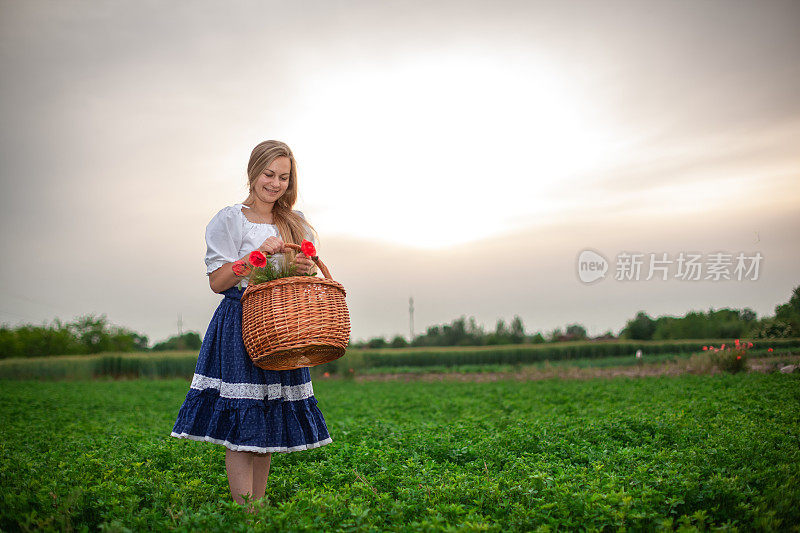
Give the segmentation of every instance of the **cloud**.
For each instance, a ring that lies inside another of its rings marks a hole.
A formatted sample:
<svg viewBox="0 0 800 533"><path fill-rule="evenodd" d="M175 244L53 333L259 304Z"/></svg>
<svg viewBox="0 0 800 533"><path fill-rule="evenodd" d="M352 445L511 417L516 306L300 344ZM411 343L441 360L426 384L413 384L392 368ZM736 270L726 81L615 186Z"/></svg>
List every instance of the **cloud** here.
<svg viewBox="0 0 800 533"><path fill-rule="evenodd" d="M352 291L355 336L405 331L408 292L414 292L418 305L417 325L446 321L472 310L486 323L521 312L530 328L550 327L587 316L600 328L618 325L635 303L679 309L691 302L753 301L762 311L784 297L797 236L781 229L796 221L798 163L795 154L800 85L798 3L553 2L322 2L274 6L260 2L194 2L185 4L94 2L63 3L4 2L0 29L5 39L0 92L5 134L0 139L0 289L3 319L66 318L85 312L107 312L111 319L160 339L172 332L179 312L187 327L202 331L219 297L208 289L202 266L204 226L217 209L244 199L245 167L251 147L266 138L289 139L303 168L300 208L313 219L332 258L331 267ZM626 247L629 232L647 229L654 246L669 244L669 235L716 235L707 220L725 220L717 210L747 200L752 210L730 217L769 240L771 276L761 293L747 289L730 298L719 289L675 291L659 286L644 297L631 290L588 292L573 286L566 264L584 241ZM45 256L57 261L60 279L19 277L20 263ZM485 139L489 171L499 165L503 172L469 175L477 151L471 138ZM432 154L424 168L408 173L397 168L415 154Z"/></svg>

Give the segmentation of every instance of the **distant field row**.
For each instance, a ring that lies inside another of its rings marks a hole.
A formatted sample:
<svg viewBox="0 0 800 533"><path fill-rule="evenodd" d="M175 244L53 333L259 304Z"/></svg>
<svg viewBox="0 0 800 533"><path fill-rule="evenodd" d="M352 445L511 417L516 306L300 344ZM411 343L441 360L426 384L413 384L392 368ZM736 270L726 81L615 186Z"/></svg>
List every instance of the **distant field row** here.
<svg viewBox="0 0 800 533"><path fill-rule="evenodd" d="M643 351L642 362L666 362L701 352L703 344L722 345L719 341L640 342L621 341L597 343L562 343L555 345L523 345L480 347L419 348L398 350L350 350L340 359L312 369L312 377L325 372L332 374L412 372L431 372L455 370L462 372L504 371L522 366L559 365L586 367L624 366L636 364L635 352L639 349ZM101 376L163 378L168 377L190 377L195 369L197 351L176 351L170 352L144 353L140 352L34 358L23 358L0 360L0 378L13 379L90 379ZM783 339L771 341L756 341L748 353L749 357L797 353L800 349L800 339Z"/></svg>
<svg viewBox="0 0 800 533"><path fill-rule="evenodd" d="M613 357L633 357L637 350L642 350L643 357L688 355L702 351L702 347L708 345L719 347L723 344L733 345L734 339L705 339L701 340L656 341L591 341L474 347L453 347L370 350L372 349L349 350L345 359L332 362L333 366L347 364L366 368L398 366L447 366L479 364L529 364L548 361L595 359L607 359ZM754 354L765 352L771 348L775 351L799 349L800 339L752 340L754 346L750 351Z"/></svg>
<svg viewBox="0 0 800 533"><path fill-rule="evenodd" d="M453 373L518 373L533 370L537 370L565 368L592 368L599 369L632 367L642 365L668 365L675 362L688 360L692 354L660 354L644 356L641 360L631 356L620 356L616 357L576 359L549 361L543 361L527 364L475 364L453 365L407 366L383 366L369 367L360 369L360 374L420 374ZM777 352L757 351L751 350L748 355L751 359L771 358ZM800 349L779 351L778 355L788 356L790 362L794 356L800 354Z"/></svg>

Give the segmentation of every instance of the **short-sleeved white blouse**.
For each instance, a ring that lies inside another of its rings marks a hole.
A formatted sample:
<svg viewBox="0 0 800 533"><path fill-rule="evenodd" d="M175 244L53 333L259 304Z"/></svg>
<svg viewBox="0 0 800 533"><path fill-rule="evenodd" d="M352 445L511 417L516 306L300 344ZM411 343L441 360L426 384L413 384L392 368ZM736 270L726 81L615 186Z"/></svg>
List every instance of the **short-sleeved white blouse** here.
<svg viewBox="0 0 800 533"><path fill-rule="evenodd" d="M205 234L207 249L205 260L208 275L223 265L237 260L260 246L270 236L280 236L277 226L273 224L252 222L245 217L242 211L243 204L239 203L222 208L207 225ZM277 254L267 257L274 265L278 266L284 254ZM315 240L309 231L308 239L317 245ZM241 287L247 286L247 280L241 280ZM305 218L302 212L295 210L294 212Z"/></svg>

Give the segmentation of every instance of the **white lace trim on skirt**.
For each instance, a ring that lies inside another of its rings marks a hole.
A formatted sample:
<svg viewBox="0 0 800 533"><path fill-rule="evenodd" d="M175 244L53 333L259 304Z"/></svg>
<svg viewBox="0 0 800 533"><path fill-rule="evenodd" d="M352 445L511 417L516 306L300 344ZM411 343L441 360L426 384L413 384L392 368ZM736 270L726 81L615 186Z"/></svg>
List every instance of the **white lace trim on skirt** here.
<svg viewBox="0 0 800 533"><path fill-rule="evenodd" d="M220 390L220 397L239 399L276 399L281 398L287 401L295 401L309 398L313 396L313 387L311 382L292 386L285 386L279 383L269 384L237 383L224 382L219 378L214 378L195 373L192 380L191 388L201 390L209 388Z"/></svg>
<svg viewBox="0 0 800 533"><path fill-rule="evenodd" d="M313 449L332 442L331 437L312 443L290 447L264 447L237 445L225 440L218 439L208 436L197 436L184 433L179 434L173 431L170 436L198 441L206 441L218 444L221 444L234 451L248 451L260 453L286 452L290 452Z"/></svg>

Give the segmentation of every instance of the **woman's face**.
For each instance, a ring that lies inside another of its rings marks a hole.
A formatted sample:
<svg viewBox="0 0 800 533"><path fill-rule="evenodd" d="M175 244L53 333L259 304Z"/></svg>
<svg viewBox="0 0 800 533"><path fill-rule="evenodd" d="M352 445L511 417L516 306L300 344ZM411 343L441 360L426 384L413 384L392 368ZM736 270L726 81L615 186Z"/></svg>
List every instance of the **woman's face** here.
<svg viewBox="0 0 800 533"><path fill-rule="evenodd" d="M253 193L264 203L273 203L284 194L288 187L291 167L291 162L289 158L285 156L280 156L275 159L255 181Z"/></svg>

